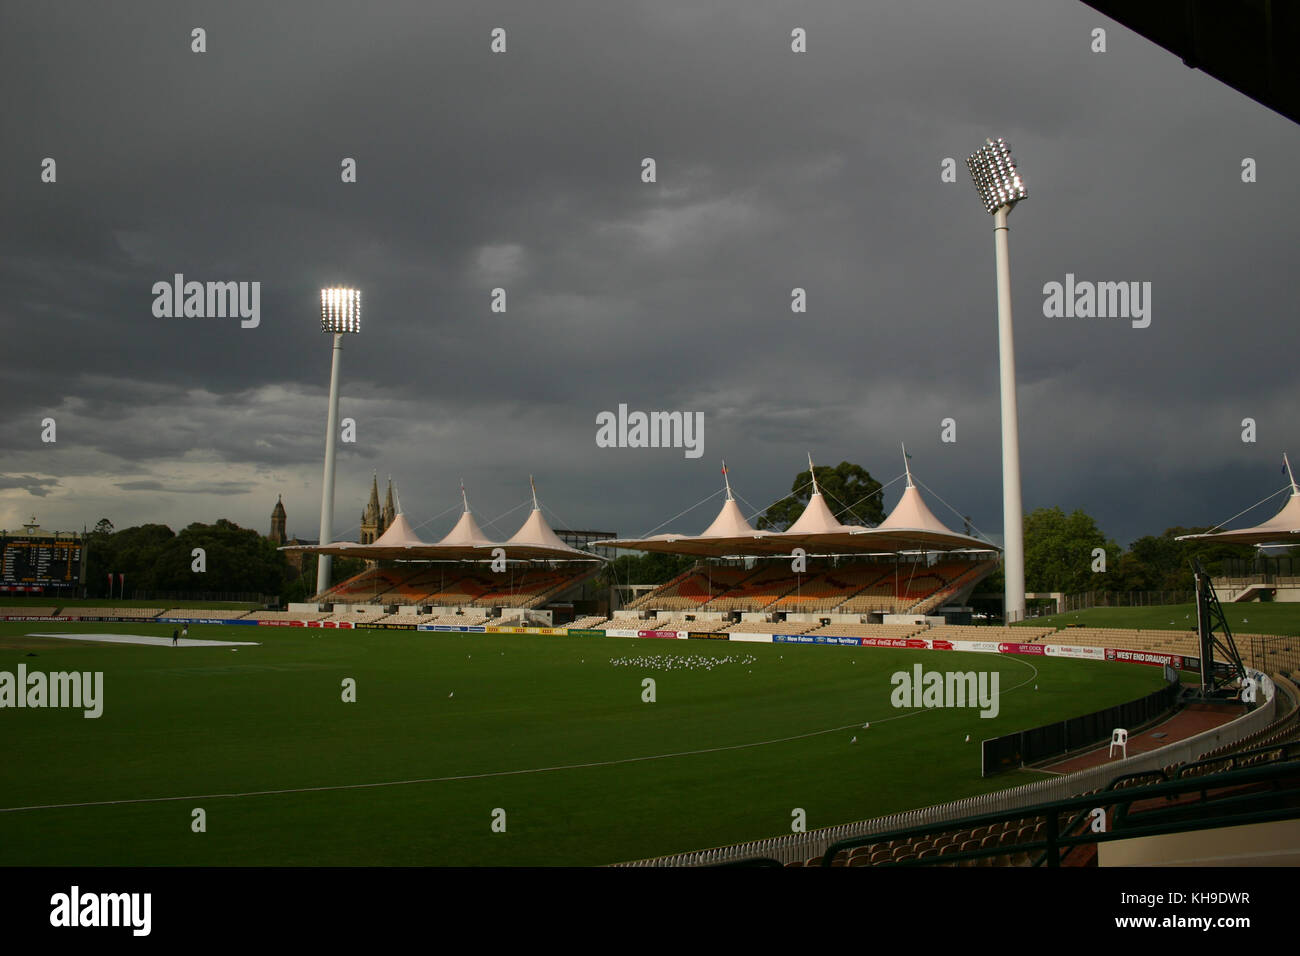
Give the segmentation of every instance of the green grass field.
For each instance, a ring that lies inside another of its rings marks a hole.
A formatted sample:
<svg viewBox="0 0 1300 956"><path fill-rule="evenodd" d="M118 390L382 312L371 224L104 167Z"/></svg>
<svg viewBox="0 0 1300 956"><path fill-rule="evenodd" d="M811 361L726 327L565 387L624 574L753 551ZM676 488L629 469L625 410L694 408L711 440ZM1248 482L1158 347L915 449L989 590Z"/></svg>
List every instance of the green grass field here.
<svg viewBox="0 0 1300 956"><path fill-rule="evenodd" d="M103 671L105 712L96 720L72 710L4 709L5 768L0 786L0 865L522 865L610 863L789 833L792 808L804 808L809 830L1024 783L1039 775L1025 772L984 780L979 776L979 740L1142 696L1160 684L1158 668L1062 659L878 649L669 640L194 626L190 637L264 642L239 649L78 643L22 636L31 631L171 635L172 624L0 624L0 670ZM975 709L895 710L889 675L916 662L931 670L998 670L1002 695L997 719L981 719ZM357 702L343 703L340 683L349 676L357 682ZM191 810L206 810L207 832L191 833ZM657 702L642 702L642 678L655 678ZM664 658L716 666L663 670ZM105 805L16 810L6 808L104 801ZM506 811L506 833L490 829L495 808ZM655 661L615 667L612 660L645 657Z"/></svg>
<svg viewBox="0 0 1300 956"><path fill-rule="evenodd" d="M1195 630L1197 625L1195 604L1142 607L1093 608L1023 621L1023 626L1038 627L1053 626L1062 628L1074 625L1103 628L1121 628ZM1222 605L1232 632L1300 636L1300 603L1266 603L1247 602Z"/></svg>

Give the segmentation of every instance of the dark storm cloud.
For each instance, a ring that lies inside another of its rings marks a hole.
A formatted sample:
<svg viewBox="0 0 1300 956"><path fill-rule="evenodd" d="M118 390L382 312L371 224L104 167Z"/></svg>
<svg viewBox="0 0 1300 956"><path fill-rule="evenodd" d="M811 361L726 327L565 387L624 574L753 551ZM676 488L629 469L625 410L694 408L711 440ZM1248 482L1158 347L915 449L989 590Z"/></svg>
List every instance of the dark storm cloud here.
<svg viewBox="0 0 1300 956"><path fill-rule="evenodd" d="M191 487L167 487L162 482L151 480L134 480L136 481L116 482L115 486L125 491L146 491L188 494L221 495L234 495L243 494L249 491L249 485L236 482L219 482Z"/></svg>
<svg viewBox="0 0 1300 956"><path fill-rule="evenodd" d="M1 422L5 469L41 480L10 488L0 496L0 524L30 509L16 487L44 490L44 525L76 527L108 510L119 527L160 516L179 525L221 514L262 529L281 492L293 531L313 537L319 504L328 340L316 330L318 288L351 282L364 290L363 334L348 338L341 414L357 419L358 443L340 446L337 526L347 526L364 503L372 471L395 475L405 508L422 522L455 505L462 476L486 518L514 508L537 475L553 521L640 533L717 489L720 457L756 508L784 495L810 449L819 463L860 462L885 481L901 471L902 440L922 479L987 532L1001 529L1000 456L991 223L981 210L963 159L986 135L1005 135L1021 163L1031 196L1010 218L1026 506L1086 507L1121 542L1172 524L1212 523L1265 495L1295 446L1293 261L1297 127L1077 3L915 4L865 10L860 3L135 4L129 10L28 6L5 10ZM705 413L705 454L594 447L595 415L624 404ZM181 272L189 279L261 282L261 323L153 317L151 286ZM1086 280L1151 281L1153 322L1042 317L1042 286L1069 273ZM488 53L488 30L508 28L509 53ZM810 53L789 53L789 30L808 28ZM1238 171L1245 155L1259 161L1259 182L1243 184ZM640 159L657 159L659 183L639 183ZM1089 30L1104 25L1109 51L1089 53ZM809 313L789 311L791 288L808 289ZM487 309L492 287L507 288L509 312ZM208 53L189 52L193 26L208 30ZM58 160L57 184L39 182L40 160ZM338 180L343 157L359 162L356 185ZM1259 442L1240 442L1241 419L1259 422ZM58 421L58 444L41 442L41 419ZM939 442L939 421L958 423L956 444ZM957 160L958 182L940 182L940 161ZM710 503L674 526L700 530ZM454 515L429 522L425 536L442 533Z"/></svg>
<svg viewBox="0 0 1300 956"><path fill-rule="evenodd" d="M33 496L44 497L50 494L52 489L57 487L59 483L57 479L45 478L29 475L14 475L0 474L0 489L23 489Z"/></svg>

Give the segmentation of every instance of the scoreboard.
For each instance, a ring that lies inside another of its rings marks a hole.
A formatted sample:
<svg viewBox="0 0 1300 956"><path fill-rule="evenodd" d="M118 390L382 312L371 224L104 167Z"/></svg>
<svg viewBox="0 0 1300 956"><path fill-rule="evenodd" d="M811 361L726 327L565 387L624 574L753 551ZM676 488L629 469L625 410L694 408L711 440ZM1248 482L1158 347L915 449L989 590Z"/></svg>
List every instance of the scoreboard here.
<svg viewBox="0 0 1300 956"><path fill-rule="evenodd" d="M0 536L0 591L74 587L80 584L84 546L82 542L73 538L7 537Z"/></svg>

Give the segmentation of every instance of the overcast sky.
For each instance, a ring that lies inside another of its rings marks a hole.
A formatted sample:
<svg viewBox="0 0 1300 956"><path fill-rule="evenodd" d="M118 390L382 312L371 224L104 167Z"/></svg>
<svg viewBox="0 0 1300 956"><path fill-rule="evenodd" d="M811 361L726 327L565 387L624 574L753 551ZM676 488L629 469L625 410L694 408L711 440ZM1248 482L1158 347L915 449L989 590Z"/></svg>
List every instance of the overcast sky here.
<svg viewBox="0 0 1300 956"><path fill-rule="evenodd" d="M363 289L363 331L344 343L341 414L357 420L357 443L339 446L335 533L353 541L373 470L395 478L406 514L428 540L451 528L461 478L483 523L525 502L531 472L554 525L641 534L718 490L722 457L743 499L759 509L786 493L810 450L818 464L859 463L884 482L900 474L903 441L919 478L991 536L1002 530L993 226L971 184L964 159L990 135L1009 140L1030 192L1010 218L1025 507L1084 508L1121 544L1172 525L1215 524L1283 486L1281 452L1300 453L1295 394L1298 127L1078 2L914 3L625 1L312 3L7 4L3 9L0 297L0 528L36 517L45 528L230 520L266 532L277 495L283 495L290 532L317 537L330 352L319 326L319 288L344 283ZM260 282L260 326L244 329L237 318L156 318L152 285L178 273L190 280ZM703 413L704 451L596 447L596 415L619 407ZM1045 318L1043 286L1070 273L1079 280L1151 283L1151 320ZM660 529L696 533L714 516L716 500ZM521 508L487 528L506 537L527 515ZM507 313L490 312L490 290L507 289ZM807 314L791 313L792 288L807 289ZM1241 182L1242 158L1257 160L1258 182ZM807 30L807 53L790 51L793 28ZM344 157L357 160L357 183L340 181ZM492 28L506 29L506 53L490 51ZM641 182L643 158L656 159L657 183ZM941 442L941 420L956 419L956 443ZM193 27L206 29L206 53L191 52ZM960 530L960 519L931 496L934 512ZM1089 50L1097 26L1107 29L1106 53ZM57 182L41 182L44 158L56 160ZM941 180L944 158L957 160L956 183ZM42 419L56 420L56 442L42 442ZM1245 417L1257 421L1256 443L1241 440Z"/></svg>

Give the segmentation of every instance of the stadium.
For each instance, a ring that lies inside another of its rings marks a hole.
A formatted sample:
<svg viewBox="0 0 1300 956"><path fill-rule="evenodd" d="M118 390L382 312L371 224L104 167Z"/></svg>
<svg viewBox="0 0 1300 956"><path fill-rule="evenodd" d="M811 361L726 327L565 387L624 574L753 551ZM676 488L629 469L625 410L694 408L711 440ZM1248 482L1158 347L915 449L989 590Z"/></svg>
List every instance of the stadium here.
<svg viewBox="0 0 1300 956"><path fill-rule="evenodd" d="M1088 866L1165 862L1192 853L1259 862L1288 842L1295 800L1253 797L1261 781L1289 789L1300 744L1294 676L1300 667L1300 618L1290 612L1295 580L1273 578L1275 602L1235 580L1216 583L1239 600L1220 606L1210 578L1196 606L1150 609L1179 618L1154 627L1087 626L1088 612L1010 625L972 624L966 598L999 564L996 545L946 527L930 509L906 458L895 504L874 527L840 523L846 505L823 494L811 460L803 510L786 531L757 530L741 510L724 469L719 510L700 533L595 540L592 551L571 547L549 525L534 486L527 520L499 543L482 532L463 489L454 526L435 543L422 541L397 503L386 528L368 542L281 546L289 551L363 558L366 568L287 610L145 606L28 597L5 608L4 645L29 670L104 674L109 693L96 721L75 713L51 725L35 698L16 711L16 765L36 766L43 749L56 745L68 756L57 773L14 776L6 786L0 855L6 865L694 865L726 862L791 866ZM691 566L646 592L608 587L609 613L576 614L605 560L597 548L674 553ZM182 805L232 829L215 856L186 839L190 829L159 826ZM1257 544L1300 532L1295 482L1279 515L1261 524L1218 534ZM936 668L969 683L969 698L943 699ZM1275 634L1247 631L1249 616L1274 622ZM17 696L0 679L0 704L18 708ZM76 578L79 552L53 572ZM976 674L997 690L976 703ZM431 831L418 821L431 813L447 823ZM31 525L22 546L27 555L40 530ZM892 688L916 675L900 703Z"/></svg>
<svg viewBox="0 0 1300 956"><path fill-rule="evenodd" d="M698 936L704 919L737 932L797 934L810 920L965 947L1125 928L1287 928L1287 883L1263 867L1300 866L1300 498L1293 363L1300 15L1281 3L990 0L981 5L591 3L198 5L146 1L130 12L15 5L6 17L10 87L3 241L5 415L0 421L0 867L9 933L153 934L185 943L269 932L298 941L481 930L490 944L571 922L588 936ZM773 880L816 890L772 907Z"/></svg>

